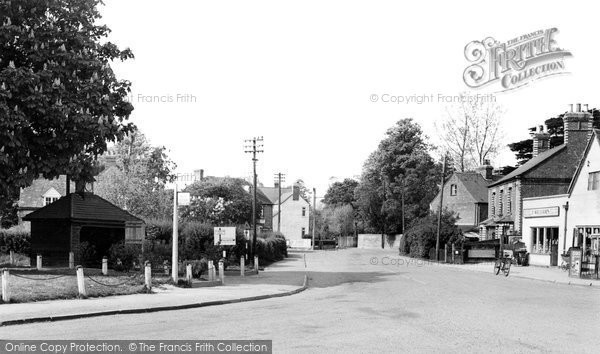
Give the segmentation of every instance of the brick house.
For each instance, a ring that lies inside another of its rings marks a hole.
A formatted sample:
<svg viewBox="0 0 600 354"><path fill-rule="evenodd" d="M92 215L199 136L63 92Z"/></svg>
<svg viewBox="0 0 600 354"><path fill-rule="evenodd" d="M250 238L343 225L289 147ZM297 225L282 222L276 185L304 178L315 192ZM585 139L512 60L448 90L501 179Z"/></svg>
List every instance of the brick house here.
<svg viewBox="0 0 600 354"><path fill-rule="evenodd" d="M300 195L300 190L298 186L294 186L291 188L281 188L281 210L279 210L279 186L273 187L258 187L259 190L266 199L262 201L263 215L262 219L264 222L264 229L267 229L270 225L272 230L276 231L279 229L282 234L289 240L301 240L308 234L309 228L309 220L310 206L309 202ZM278 226L279 218L282 224Z"/></svg>
<svg viewBox="0 0 600 354"><path fill-rule="evenodd" d="M538 127L532 135L533 141L533 158L498 181L491 183L488 187L489 218L480 224L480 240L497 239L502 234L504 243L508 242L508 236L515 238L520 238L522 234L523 208L523 198L529 198L563 194L567 192L578 163L582 156L592 132L593 115L583 111L578 103L576 111L567 112L563 118L564 126L564 144L553 148L549 150L549 134L545 131L543 126Z"/></svg>
<svg viewBox="0 0 600 354"><path fill-rule="evenodd" d="M439 208L439 203L440 193L443 192L443 207L449 210L456 212L459 218L457 225L463 232L467 232L477 230L479 223L488 218L488 199L487 186L495 180L501 177L493 174L493 167L487 163L475 171L469 172L455 172L447 179L441 192L439 192L430 204L430 209L436 213Z"/></svg>

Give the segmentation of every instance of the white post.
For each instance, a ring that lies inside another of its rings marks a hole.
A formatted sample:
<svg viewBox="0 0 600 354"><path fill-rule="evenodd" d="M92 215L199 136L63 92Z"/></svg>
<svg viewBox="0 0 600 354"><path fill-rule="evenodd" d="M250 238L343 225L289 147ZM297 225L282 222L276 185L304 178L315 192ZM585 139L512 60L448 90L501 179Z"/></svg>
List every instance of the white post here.
<svg viewBox="0 0 600 354"><path fill-rule="evenodd" d="M2 301L8 303L10 300L9 278L9 270L7 269L3 269L2 274Z"/></svg>
<svg viewBox="0 0 600 354"><path fill-rule="evenodd" d="M108 259L105 257L103 257L102 262L102 274L106 276L108 275Z"/></svg>
<svg viewBox="0 0 600 354"><path fill-rule="evenodd" d="M77 279L78 291L79 295L85 297L86 295L83 267L79 264L76 268Z"/></svg>
<svg viewBox="0 0 600 354"><path fill-rule="evenodd" d="M257 272L258 272L259 268L259 257L255 255L254 258L254 267Z"/></svg>
<svg viewBox="0 0 600 354"><path fill-rule="evenodd" d="M69 269L74 269L75 265L73 264L75 263L74 260L74 254L73 252L69 252Z"/></svg>
<svg viewBox="0 0 600 354"><path fill-rule="evenodd" d="M178 280L178 263L179 265L178 256L178 200L177 202L178 196L178 191L177 184L178 183L174 182L174 193L173 216L173 229L172 233L173 237L172 242L172 279L176 284Z"/></svg>
<svg viewBox="0 0 600 354"><path fill-rule="evenodd" d="M189 285L191 285L192 281L192 264L188 264L186 267L186 279Z"/></svg>
<svg viewBox="0 0 600 354"><path fill-rule="evenodd" d="M43 255L39 254L37 256L37 270L42 270L42 256Z"/></svg>
<svg viewBox="0 0 600 354"><path fill-rule="evenodd" d="M223 258L226 258L226 252L227 251L223 250Z"/></svg>
<svg viewBox="0 0 600 354"><path fill-rule="evenodd" d="M448 250L448 246L449 245L445 244L444 251L445 251L444 258L444 262L447 263L447 256Z"/></svg>
<svg viewBox="0 0 600 354"><path fill-rule="evenodd" d="M150 290L152 287L151 272L151 265L149 261L146 261L145 264L145 285L148 290Z"/></svg>
<svg viewBox="0 0 600 354"><path fill-rule="evenodd" d="M224 267L224 263L223 260L220 260L219 263L219 275L222 285L224 285L225 281Z"/></svg>
<svg viewBox="0 0 600 354"><path fill-rule="evenodd" d="M244 277L245 275L245 261L244 257L241 257L240 260L240 273L241 277Z"/></svg>
<svg viewBox="0 0 600 354"><path fill-rule="evenodd" d="M208 275L209 281L214 281L214 272L213 274L214 269L214 265L212 260L209 260L208 263Z"/></svg>
<svg viewBox="0 0 600 354"><path fill-rule="evenodd" d="M452 263L456 262L455 261L455 245L453 242L452 247Z"/></svg>
<svg viewBox="0 0 600 354"><path fill-rule="evenodd" d="M9 261L11 265L15 265L15 261L14 252L12 249L9 254Z"/></svg>

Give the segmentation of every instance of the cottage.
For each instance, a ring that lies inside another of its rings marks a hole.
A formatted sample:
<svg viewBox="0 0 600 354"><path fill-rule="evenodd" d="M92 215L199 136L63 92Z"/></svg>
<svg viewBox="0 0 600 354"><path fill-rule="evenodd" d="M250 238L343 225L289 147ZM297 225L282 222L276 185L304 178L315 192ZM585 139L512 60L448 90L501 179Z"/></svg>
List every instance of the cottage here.
<svg viewBox="0 0 600 354"><path fill-rule="evenodd" d="M300 190L298 186L294 186L291 188L281 188L281 208L279 211L279 186L273 187L259 187L262 196L266 197L266 201L262 198L263 217L261 218L264 222L264 228L268 229L269 225L275 231L279 230L292 243L303 239L308 235L310 206L309 202L300 195Z"/></svg>

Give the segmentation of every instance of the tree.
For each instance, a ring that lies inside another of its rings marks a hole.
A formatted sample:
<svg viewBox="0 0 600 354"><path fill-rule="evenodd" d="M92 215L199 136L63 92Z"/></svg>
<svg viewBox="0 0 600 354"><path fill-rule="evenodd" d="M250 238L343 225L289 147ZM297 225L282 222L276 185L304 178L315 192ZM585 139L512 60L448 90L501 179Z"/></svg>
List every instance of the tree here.
<svg viewBox="0 0 600 354"><path fill-rule="evenodd" d="M67 2L58 0L16 0L0 2L0 153L0 197L9 195L12 187L26 187L41 175L45 178L51 179L66 173L77 181L89 182L97 172L96 158L107 150L107 141L118 141L134 129L133 123L125 123L134 107L125 99L130 89L130 82L118 80L110 66L114 59L124 60L134 57L130 49L122 50L112 43L105 40L110 30L107 26L95 24L101 17L97 7L101 0L76 0Z"/></svg>
<svg viewBox="0 0 600 354"><path fill-rule="evenodd" d="M346 178L343 182L336 182L331 185L328 189L324 197L323 202L328 205L352 205L356 202L355 195L355 190L359 184L359 182L350 178Z"/></svg>
<svg viewBox="0 0 600 354"><path fill-rule="evenodd" d="M474 99L466 93L462 93L463 100L459 103L446 107L447 116L440 126L436 125L444 147L451 156L455 163L455 168L460 172L471 170L478 166L483 165L484 161L495 155L501 145L499 140L500 120L502 109L494 101L482 99Z"/></svg>
<svg viewBox="0 0 600 354"><path fill-rule="evenodd" d="M562 113L555 117L547 119L544 123L550 136L550 142L549 147L552 148L562 145L564 142L564 125L563 118L566 113ZM522 165L533 157L533 140L530 138L509 144L508 145L511 151L515 152L516 157L519 165ZM587 111L593 115L593 127L597 129L600 128L600 110L594 108ZM536 127L529 128L530 133L535 132Z"/></svg>
<svg viewBox="0 0 600 354"><path fill-rule="evenodd" d="M401 251L415 257L423 258L428 257L431 249L435 250L436 246L437 232L437 225L438 213L431 212L425 216L414 220L410 225L406 232ZM460 232L456 225L457 217L454 212L444 208L442 215L442 221L440 233L440 244L443 245L459 238Z"/></svg>
<svg viewBox="0 0 600 354"><path fill-rule="evenodd" d="M440 168L439 164L435 163L429 152L430 147L426 142L420 126L409 119L402 119L388 131L385 138L381 141L376 151L372 153L364 164L360 183L355 192L358 206L361 216L367 225L367 229L372 232L398 233L402 231L403 211L406 222L427 214L430 202L436 194L438 189L437 184ZM403 210L402 205L403 198L405 206Z"/></svg>
<svg viewBox="0 0 600 354"><path fill-rule="evenodd" d="M244 190L244 186L249 185L244 180L236 178L227 178L215 178L197 182L184 189L191 194L192 198L190 206L184 207L181 213L183 218L209 224L220 225L241 225L252 220L252 195ZM257 214L261 211L257 207Z"/></svg>
<svg viewBox="0 0 600 354"><path fill-rule="evenodd" d="M94 185L94 192L100 196L140 217L147 218L165 218L172 215L172 193L164 189L165 183L172 181L174 177L173 172L175 166L166 153L165 147L159 146L151 146L142 133L136 130L121 141L110 148L108 153L101 158L105 160L112 157L116 158L115 167L109 168L97 177L97 181Z"/></svg>
<svg viewBox="0 0 600 354"><path fill-rule="evenodd" d="M312 190L310 190L307 186L306 188L305 182L301 179L299 179L295 181L293 185L298 187L299 188L300 196L311 203Z"/></svg>

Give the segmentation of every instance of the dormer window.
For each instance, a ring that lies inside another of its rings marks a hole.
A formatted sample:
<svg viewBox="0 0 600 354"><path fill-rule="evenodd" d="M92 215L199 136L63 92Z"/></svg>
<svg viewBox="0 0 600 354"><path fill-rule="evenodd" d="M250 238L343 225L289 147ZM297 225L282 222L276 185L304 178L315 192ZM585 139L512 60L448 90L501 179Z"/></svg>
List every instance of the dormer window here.
<svg viewBox="0 0 600 354"><path fill-rule="evenodd" d="M43 200L43 205L45 206L50 204L60 199L61 195L56 189L52 188L51 188L42 196Z"/></svg>

